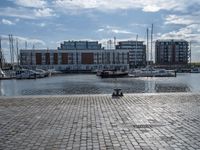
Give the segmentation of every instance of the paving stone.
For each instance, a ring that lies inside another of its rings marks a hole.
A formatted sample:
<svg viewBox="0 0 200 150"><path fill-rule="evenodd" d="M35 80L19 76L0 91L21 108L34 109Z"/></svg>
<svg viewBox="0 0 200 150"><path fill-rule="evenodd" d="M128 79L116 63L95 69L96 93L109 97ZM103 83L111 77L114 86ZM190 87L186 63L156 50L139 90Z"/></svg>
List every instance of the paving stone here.
<svg viewBox="0 0 200 150"><path fill-rule="evenodd" d="M8 98L0 97L0 149L7 149L11 150L24 149L72 149L122 149L167 149L172 150L177 149L200 149L200 94L187 93L187 94L182 93L170 94L128 94L118 99L114 99L109 95L82 95L60 96L12 97Z"/></svg>

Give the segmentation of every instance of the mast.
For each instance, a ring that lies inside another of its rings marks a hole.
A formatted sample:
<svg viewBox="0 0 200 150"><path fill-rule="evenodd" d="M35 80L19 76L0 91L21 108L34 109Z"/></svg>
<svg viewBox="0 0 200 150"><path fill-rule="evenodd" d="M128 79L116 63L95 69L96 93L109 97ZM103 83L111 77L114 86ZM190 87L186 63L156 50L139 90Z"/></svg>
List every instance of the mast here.
<svg viewBox="0 0 200 150"><path fill-rule="evenodd" d="M13 70L14 62L14 52L13 39L12 34L9 35L9 40L10 54L10 62Z"/></svg>
<svg viewBox="0 0 200 150"><path fill-rule="evenodd" d="M136 35L136 43L135 56L135 60L134 58L135 62L135 69L136 67L136 55L138 42L138 35Z"/></svg>
<svg viewBox="0 0 200 150"><path fill-rule="evenodd" d="M150 59L152 62L153 59L152 54L153 42L153 25L152 23L151 34L151 54Z"/></svg>
<svg viewBox="0 0 200 150"><path fill-rule="evenodd" d="M19 51L18 42L18 38L16 38L16 42L17 54L17 64L19 67Z"/></svg>
<svg viewBox="0 0 200 150"><path fill-rule="evenodd" d="M25 50L27 50L27 41L25 41Z"/></svg>
<svg viewBox="0 0 200 150"><path fill-rule="evenodd" d="M149 59L149 29L147 27L147 44L146 51L147 55L146 53L147 58L146 59L148 63Z"/></svg>
<svg viewBox="0 0 200 150"><path fill-rule="evenodd" d="M189 56L190 66L191 68L191 54L192 42L190 40L190 47Z"/></svg>
<svg viewBox="0 0 200 150"><path fill-rule="evenodd" d="M116 37L114 37L114 50L116 46Z"/></svg>
<svg viewBox="0 0 200 150"><path fill-rule="evenodd" d="M0 67L2 70L3 64L3 56L2 52L1 39L1 35L0 37Z"/></svg>

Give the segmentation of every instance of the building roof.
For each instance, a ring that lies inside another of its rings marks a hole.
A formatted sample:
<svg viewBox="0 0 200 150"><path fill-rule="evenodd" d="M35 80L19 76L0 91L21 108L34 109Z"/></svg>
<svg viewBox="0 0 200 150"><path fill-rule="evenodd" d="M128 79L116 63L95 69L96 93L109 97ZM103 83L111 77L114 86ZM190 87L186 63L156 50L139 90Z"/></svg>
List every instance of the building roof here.
<svg viewBox="0 0 200 150"><path fill-rule="evenodd" d="M162 42L172 42L170 41L177 42L188 42L186 40L182 39L159 39L155 41Z"/></svg>

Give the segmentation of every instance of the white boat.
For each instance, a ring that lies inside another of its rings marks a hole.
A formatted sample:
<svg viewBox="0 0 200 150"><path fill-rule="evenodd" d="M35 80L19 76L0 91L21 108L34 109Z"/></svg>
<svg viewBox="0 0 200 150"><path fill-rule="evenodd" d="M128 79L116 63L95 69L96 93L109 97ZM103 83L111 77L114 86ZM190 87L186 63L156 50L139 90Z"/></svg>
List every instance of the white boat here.
<svg viewBox="0 0 200 150"><path fill-rule="evenodd" d="M132 77L175 77L176 75L175 71L173 70L160 69L156 69L151 67L146 67L148 68L138 69L132 70L129 72L129 76Z"/></svg>
<svg viewBox="0 0 200 150"><path fill-rule="evenodd" d="M200 73L200 68L192 68L191 71L191 73Z"/></svg>
<svg viewBox="0 0 200 150"><path fill-rule="evenodd" d="M36 79L37 77L37 75L38 73L32 70L26 69L20 69L22 70L17 70L16 73L16 79Z"/></svg>
<svg viewBox="0 0 200 150"><path fill-rule="evenodd" d="M40 69L35 69L37 70L33 70L37 73L36 76L38 78L43 78L49 76L50 73L47 71Z"/></svg>
<svg viewBox="0 0 200 150"><path fill-rule="evenodd" d="M2 69L0 69L0 77L2 78L6 76Z"/></svg>

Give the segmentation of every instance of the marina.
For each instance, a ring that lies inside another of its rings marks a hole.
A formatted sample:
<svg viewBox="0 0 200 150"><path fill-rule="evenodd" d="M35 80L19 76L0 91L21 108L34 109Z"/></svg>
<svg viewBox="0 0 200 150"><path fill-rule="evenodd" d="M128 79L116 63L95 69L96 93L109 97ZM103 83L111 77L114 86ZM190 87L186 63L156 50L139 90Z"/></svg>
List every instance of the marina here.
<svg viewBox="0 0 200 150"><path fill-rule="evenodd" d="M0 5L0 150L200 150L200 21L199 0L184 1L168 0L149 0L145 1L139 0L55 0L1 0Z"/></svg>

